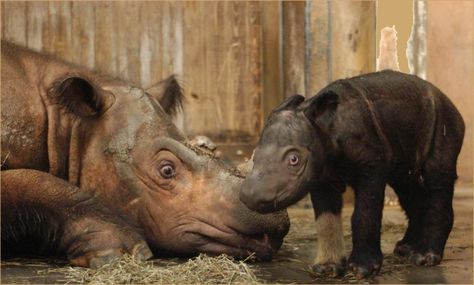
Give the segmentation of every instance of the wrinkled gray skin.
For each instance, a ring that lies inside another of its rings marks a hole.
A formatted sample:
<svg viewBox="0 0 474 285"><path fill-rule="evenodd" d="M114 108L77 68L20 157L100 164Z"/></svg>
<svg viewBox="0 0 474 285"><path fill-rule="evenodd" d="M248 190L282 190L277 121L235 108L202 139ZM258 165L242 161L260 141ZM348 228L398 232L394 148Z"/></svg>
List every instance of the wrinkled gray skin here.
<svg viewBox="0 0 474 285"><path fill-rule="evenodd" d="M194 254L202 252L213 254L225 253L242 258L254 251L260 259L269 259L279 247L288 230L289 224L286 212L259 214L250 210L240 202L238 195L243 178L239 173L231 171L204 151L185 144L185 138L173 124L167 113L172 113L181 90L174 80L166 79L158 89L163 91L158 95L120 81L102 77L85 70L2 41L2 179L1 183L2 199L2 256L25 254L66 255L72 265L97 267L124 253L129 253L140 259L150 258L153 252L171 252L181 254ZM159 104L165 100L166 110Z"/></svg>

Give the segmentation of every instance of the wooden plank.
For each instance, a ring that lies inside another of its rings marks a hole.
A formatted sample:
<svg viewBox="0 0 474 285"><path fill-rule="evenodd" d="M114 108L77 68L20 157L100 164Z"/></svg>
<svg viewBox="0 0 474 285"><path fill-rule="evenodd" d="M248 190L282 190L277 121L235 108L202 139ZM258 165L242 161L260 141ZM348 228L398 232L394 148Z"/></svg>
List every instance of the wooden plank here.
<svg viewBox="0 0 474 285"><path fill-rule="evenodd" d="M142 85L147 86L154 84L166 77L175 74L181 77L183 72L183 4L178 2L155 2L153 3L143 3L140 8L140 18L144 19L140 24L142 28L140 52L141 68L141 81ZM155 25L149 25L151 21Z"/></svg>
<svg viewBox="0 0 474 285"><path fill-rule="evenodd" d="M114 44L116 40L117 34L114 27L113 16L114 16L113 11L115 2L101 2L96 4L95 5L95 19L94 48L94 65L97 70L105 74L117 75L117 49Z"/></svg>
<svg viewBox="0 0 474 285"><path fill-rule="evenodd" d="M247 99L246 103L241 105L242 111L250 112L249 117L248 129L244 130L251 136L248 140L254 143L258 142L258 137L263 126L262 98L263 86L262 88L263 82L262 78L263 64L261 55L262 47L262 30L260 5L256 2L248 2L246 9L249 16L247 24L248 34L246 41L248 42L248 51L247 53L249 62L248 71L245 71L246 79L241 85L248 88L245 93L241 93L238 89L236 100ZM239 127L239 120L241 120L241 113L237 113L236 116L232 119Z"/></svg>
<svg viewBox="0 0 474 285"><path fill-rule="evenodd" d="M427 1L426 29L427 47L426 61L427 79L438 87L451 99L462 115L465 123L465 138L458 161L458 168L459 182L472 186L473 178L473 119L474 107L472 95L474 74L474 24L474 17L472 12L474 8L474 1L457 1L455 6L448 1ZM445 15L450 15L449 19Z"/></svg>
<svg viewBox="0 0 474 285"><path fill-rule="evenodd" d="M26 18L26 2L2 2L2 38L20 45L26 46L26 25L27 27Z"/></svg>
<svg viewBox="0 0 474 285"><path fill-rule="evenodd" d="M295 94L305 95L305 30L305 2L283 2L283 44L283 67L284 89L284 95L289 96Z"/></svg>
<svg viewBox="0 0 474 285"><path fill-rule="evenodd" d="M161 24L163 2L147 2L140 5L140 25L142 26L142 30L140 52L140 60L141 64L140 79L142 85L147 87L156 83L163 79L162 72L162 34L161 30L162 22ZM153 26L149 24L153 22Z"/></svg>
<svg viewBox="0 0 474 285"><path fill-rule="evenodd" d="M51 38L52 39L54 35L54 31L51 27L55 22L55 20L51 18L55 17L55 3L51 2L46 2L47 8L47 12L42 16L44 20L43 19L42 32L42 51L44 52L53 54L55 52L54 51L53 47ZM53 6L53 8L50 7ZM53 12L50 11L53 10Z"/></svg>
<svg viewBox="0 0 474 285"><path fill-rule="evenodd" d="M184 12L184 69L184 80L188 99L186 107L186 123L190 134L208 134L218 141L232 140L247 141L255 139L259 131L261 122L261 33L260 8L258 3L242 2L186 2Z"/></svg>
<svg viewBox="0 0 474 285"><path fill-rule="evenodd" d="M173 68L172 72L166 71L165 76L168 76L168 73L173 73L182 76L184 67L183 62L183 48L184 44L183 29L183 4L180 2L172 2L173 20L173 43L174 47L173 62Z"/></svg>
<svg viewBox="0 0 474 285"><path fill-rule="evenodd" d="M123 45L127 52L127 63L128 75L126 79L136 84L140 84L140 43L141 27L139 24L139 2L122 2L126 4L123 7L126 9L122 10L122 15L126 15L123 22L125 25L116 33L123 33L124 37L120 38L124 40Z"/></svg>
<svg viewBox="0 0 474 285"><path fill-rule="evenodd" d="M114 14L113 19L114 31L116 34L114 46L117 50L117 69L116 76L137 84L140 84L140 34L138 2L116 2L113 6Z"/></svg>
<svg viewBox="0 0 474 285"><path fill-rule="evenodd" d="M48 13L48 2L39 2L33 1L26 3L27 7L26 6L27 12L26 18L27 23L26 32L26 41L27 47L40 52L43 48L43 29L46 24L47 26L47 19L43 16Z"/></svg>
<svg viewBox="0 0 474 285"><path fill-rule="evenodd" d="M262 118L260 106L261 94L261 27L259 5L255 2L233 2L225 4L227 9L227 19L222 19L223 23L216 26L216 32L220 26L225 26L229 32L224 33L222 50L225 51L220 55L223 57L220 62L226 62L226 65L219 66L219 76L224 84L217 84L218 89L217 93L222 104L217 103L219 109L219 105L224 106L223 112L226 125L224 129L227 141L232 140L244 141L245 142L255 139L259 131Z"/></svg>
<svg viewBox="0 0 474 285"><path fill-rule="evenodd" d="M281 3L231 2L126 2L74 2L2 3L3 37L9 37L13 34L21 38L21 33L11 32L15 29L24 33L20 40L34 49L51 53L65 60L143 85L154 83L173 73L180 75L187 94L186 111L188 128L192 134L209 134L220 140L247 142L256 140L262 125L263 62L262 57L262 18L264 14L262 7L273 7L273 15L279 14ZM278 29L273 30L265 35L269 52L266 56L268 76L265 80L268 94L276 94L272 101L275 106L282 96L280 54L278 45L281 40ZM279 26L279 16L265 18L267 27ZM23 19L24 26L15 24L18 19Z"/></svg>
<svg viewBox="0 0 474 285"><path fill-rule="evenodd" d="M116 69L115 76L124 79L128 78L128 53L126 48L127 42L127 34L125 33L124 26L126 26L124 17L127 10L126 9L125 2L117 2L112 5L113 14L112 19L113 31L116 35L112 44L116 51L115 63Z"/></svg>
<svg viewBox="0 0 474 285"><path fill-rule="evenodd" d="M266 118L277 105L283 101L283 88L282 65L282 53L281 22L282 2L261 2L262 24L262 51L263 85L262 100L263 116Z"/></svg>
<svg viewBox="0 0 474 285"><path fill-rule="evenodd" d="M151 28L159 26L159 23L153 18L155 14L160 15L158 11L154 11L153 8L157 6L155 3L142 3L139 7L139 24L142 29L142 33L140 37L140 49L139 53L140 57L140 82L142 86L147 87L153 84L151 77L152 77L151 70L152 66L156 64L152 60L153 53L156 51L154 49L157 44L155 43L154 38L155 33L150 32ZM149 21L153 23L153 25L149 25Z"/></svg>
<svg viewBox="0 0 474 285"><path fill-rule="evenodd" d="M323 0L325 1L318 0L320 1L308 1L306 9L307 9L306 36L307 37L306 44L307 56L306 61L306 90L307 96L312 96L328 84L331 80L332 69L331 62L330 37L330 12L329 1Z"/></svg>
<svg viewBox="0 0 474 285"><path fill-rule="evenodd" d="M205 56L204 52L206 47L203 34L204 34L206 23L204 22L206 18L201 17L201 10L204 10L202 2L186 2L183 15L184 27L184 63L186 67L184 71L183 78L185 85L185 93L187 98L184 115L185 123L185 132L191 135L201 133L205 130L205 124L210 128L217 128L217 123L223 120L222 116L217 116L213 114L215 121L207 122L207 114L203 112L203 105L210 102L210 98L207 97L207 93L205 81L206 79L206 67L204 58ZM207 5L213 5L211 2Z"/></svg>
<svg viewBox="0 0 474 285"><path fill-rule="evenodd" d="M233 64L234 58L240 54L242 50L242 46L240 45L238 20L243 20L238 17L239 13L239 3L233 2L205 2L200 8L200 19L204 18L205 24L202 28L202 36L205 50L204 55L204 68L205 75L204 84L205 96L202 101L202 109L205 114L208 114L205 119L201 131L210 136L214 136L217 141L224 141L231 135L232 127L228 126L233 124L228 119L234 116L235 108L232 104L232 92L238 84L239 70L235 70L234 77L230 78L228 73L230 68ZM206 128L207 124L212 127ZM205 15L208 10L209 14ZM198 50L196 55L199 56Z"/></svg>
<svg viewBox="0 0 474 285"><path fill-rule="evenodd" d="M95 16L94 9L95 7L93 3L81 2L72 2L71 10L72 28L72 33L74 36L72 39L73 53L76 63L92 69L95 65Z"/></svg>
<svg viewBox="0 0 474 285"><path fill-rule="evenodd" d="M207 126L216 130L218 129L219 123L223 121L222 114L219 114L206 112L206 106L213 103L212 98L206 88L207 67L205 59L206 43L204 35L207 24L207 18L202 16L202 11L207 7L216 5L213 3L191 2L186 2L184 12L184 40L185 44L184 51L184 61L187 68L184 71L183 77L185 84L185 89L187 100L184 114L186 131L190 134L196 134L203 133ZM209 120L209 117L214 117L214 120Z"/></svg>
<svg viewBox="0 0 474 285"><path fill-rule="evenodd" d="M353 76L363 73L375 71L375 26L376 22L375 13L375 1L331 1L331 40L332 62L332 80Z"/></svg>
<svg viewBox="0 0 474 285"><path fill-rule="evenodd" d="M162 52L161 56L162 62L162 74L161 78L166 77L174 73L182 74L183 64L183 48L182 3L174 2L161 2L162 9L161 36L161 42Z"/></svg>
<svg viewBox="0 0 474 285"><path fill-rule="evenodd" d="M71 33L72 33L72 25L71 2L48 2L47 18L43 14L42 37L42 42L43 44L42 51L53 54L58 57L67 61L76 63L79 61L73 56L74 54L73 45Z"/></svg>

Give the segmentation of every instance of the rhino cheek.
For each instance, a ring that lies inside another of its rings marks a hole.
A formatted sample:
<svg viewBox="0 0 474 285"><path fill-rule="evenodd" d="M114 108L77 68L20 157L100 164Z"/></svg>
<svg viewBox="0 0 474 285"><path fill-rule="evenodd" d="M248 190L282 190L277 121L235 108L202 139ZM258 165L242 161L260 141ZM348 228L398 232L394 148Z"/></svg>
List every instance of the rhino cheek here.
<svg viewBox="0 0 474 285"><path fill-rule="evenodd" d="M188 243L183 236L187 224L190 219L187 219L190 215L183 206L180 207L173 199L164 193L160 193L145 191L145 195L143 197L143 203L139 210L140 212L140 223L144 226L146 238L154 248L160 248L172 250L178 249L182 246L185 250L188 246Z"/></svg>
<svg viewBox="0 0 474 285"><path fill-rule="evenodd" d="M154 192L146 191L145 206L141 210L147 234L147 238L151 241L154 247L179 252L193 252L204 245L208 241L201 236L208 234L202 225L210 225L220 227L227 219L229 208L228 200L223 197L222 192L217 191L213 184L200 175L193 175L193 177L188 177L180 182L172 192L160 191Z"/></svg>

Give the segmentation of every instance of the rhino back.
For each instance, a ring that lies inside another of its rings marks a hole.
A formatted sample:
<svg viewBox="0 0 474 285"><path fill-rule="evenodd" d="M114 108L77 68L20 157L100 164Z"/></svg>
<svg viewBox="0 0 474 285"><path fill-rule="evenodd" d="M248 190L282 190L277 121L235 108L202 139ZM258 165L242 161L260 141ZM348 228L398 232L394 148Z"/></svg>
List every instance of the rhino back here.
<svg viewBox="0 0 474 285"><path fill-rule="evenodd" d="M386 144L385 148L394 162L409 162L411 168L419 168L427 156L432 144L436 126L439 121L440 109L449 108L456 112L456 108L450 102L447 96L432 84L415 76L393 71L383 71L363 75L339 81L327 87L337 90L338 94L342 94L338 116L341 116L340 122L347 127L352 128L346 114L359 114L355 116L363 121L358 125L372 130L382 143Z"/></svg>
<svg viewBox="0 0 474 285"><path fill-rule="evenodd" d="M2 154L2 169L28 168L46 171L48 170L47 139L47 119L45 107L42 101L39 88L28 76L27 70L28 66L27 59L20 49L19 51L9 44L2 43L1 80L2 84L1 93L2 106L1 110Z"/></svg>

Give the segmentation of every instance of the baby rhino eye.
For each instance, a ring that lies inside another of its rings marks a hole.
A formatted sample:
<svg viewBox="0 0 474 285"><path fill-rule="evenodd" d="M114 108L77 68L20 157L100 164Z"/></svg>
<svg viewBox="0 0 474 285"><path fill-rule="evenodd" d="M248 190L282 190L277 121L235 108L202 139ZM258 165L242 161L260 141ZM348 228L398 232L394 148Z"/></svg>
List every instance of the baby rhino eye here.
<svg viewBox="0 0 474 285"><path fill-rule="evenodd" d="M288 157L288 161L289 165L294 166L298 165L299 163L299 158L297 154L291 153Z"/></svg>

